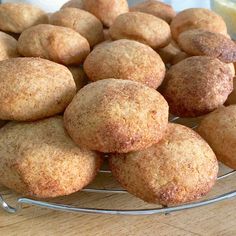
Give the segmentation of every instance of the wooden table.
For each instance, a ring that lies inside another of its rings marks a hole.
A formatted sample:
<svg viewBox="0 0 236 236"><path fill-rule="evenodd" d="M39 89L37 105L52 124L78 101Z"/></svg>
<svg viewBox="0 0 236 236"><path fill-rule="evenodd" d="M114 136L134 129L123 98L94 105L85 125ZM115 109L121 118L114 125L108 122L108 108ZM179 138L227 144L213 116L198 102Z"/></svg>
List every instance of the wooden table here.
<svg viewBox="0 0 236 236"><path fill-rule="evenodd" d="M75 235L89 236L96 235L118 236L123 235L131 236L156 235L161 236L165 235L170 236L190 236L195 235L218 236L236 236L236 199L233 199L208 206L165 215L135 216L88 215L84 214L60 212L24 205L22 210L16 215L3 212L0 208L0 236L28 236ZM153 207L153 205L148 205L128 194L100 194L79 192L64 198L54 199L54 202L62 202L66 204L73 204L77 206L96 207L104 208L108 207L113 208L124 208L122 209ZM221 193L231 191L236 189L236 174L218 182L208 197ZM116 184L110 175L102 175L97 178L95 185L101 187L114 187ZM13 206L17 196L5 187L0 186L0 192L8 202L10 202Z"/></svg>

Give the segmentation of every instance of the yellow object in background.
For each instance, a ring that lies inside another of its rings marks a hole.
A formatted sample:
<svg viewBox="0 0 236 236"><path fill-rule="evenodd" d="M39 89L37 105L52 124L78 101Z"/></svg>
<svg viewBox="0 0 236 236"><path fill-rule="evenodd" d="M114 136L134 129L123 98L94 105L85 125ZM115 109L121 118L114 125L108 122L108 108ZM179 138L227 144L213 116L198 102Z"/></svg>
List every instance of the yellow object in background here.
<svg viewBox="0 0 236 236"><path fill-rule="evenodd" d="M227 25L228 30L228 34L235 40L236 40L236 0L211 0L211 8L217 13L223 17Z"/></svg>

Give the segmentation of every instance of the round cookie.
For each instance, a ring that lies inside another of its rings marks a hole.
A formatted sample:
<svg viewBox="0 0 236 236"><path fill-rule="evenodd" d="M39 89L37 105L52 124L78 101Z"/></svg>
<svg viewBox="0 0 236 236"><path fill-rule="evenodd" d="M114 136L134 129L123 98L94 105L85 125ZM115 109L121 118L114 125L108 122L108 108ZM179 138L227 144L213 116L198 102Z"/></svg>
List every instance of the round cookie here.
<svg viewBox="0 0 236 236"><path fill-rule="evenodd" d="M29 4L19 3L2 3L4 4L0 4L0 30L5 31L7 31L15 33L20 33L24 31L26 29L34 25L40 24L47 23L48 19L47 14L39 8L35 6Z"/></svg>
<svg viewBox="0 0 236 236"><path fill-rule="evenodd" d="M214 184L217 177L218 169L218 164L214 153L209 146L199 135L189 128L181 125L173 124L169 124L166 132L162 140L148 148L141 151L132 152L125 154L111 154L109 160L110 168L114 176L127 191L149 203L161 204L165 206L184 203L198 199L208 193Z"/></svg>
<svg viewBox="0 0 236 236"><path fill-rule="evenodd" d="M234 81L233 82L234 86L232 87L234 87L232 92L228 97L226 103L227 105L231 105L236 104L236 79L234 76Z"/></svg>
<svg viewBox="0 0 236 236"><path fill-rule="evenodd" d="M170 27L172 32L172 36L176 41L178 38L179 34L185 31L195 29L203 29L212 32L221 33L225 35L227 34L227 28L225 23L222 17L218 15L214 12L210 10L202 8L191 8L180 12L177 15L172 21L170 25Z"/></svg>
<svg viewBox="0 0 236 236"><path fill-rule="evenodd" d="M67 2L61 7L61 9L66 8L76 8L83 9L84 7L84 5L83 0L71 0Z"/></svg>
<svg viewBox="0 0 236 236"><path fill-rule="evenodd" d="M78 33L73 30L69 28L58 26L51 25L47 24L41 24L29 28L22 33L18 41L18 50L21 55L28 57L39 57L43 58L63 64L67 65L72 64L79 64L83 62L88 55L90 51L90 47L88 41Z"/></svg>
<svg viewBox="0 0 236 236"><path fill-rule="evenodd" d="M152 49L148 46L132 40L121 39L113 42L105 43L94 49L89 55L86 59L84 63L84 69L89 79L93 81L110 78L130 80L136 81L145 84L150 87L157 88L162 82L164 78L165 74L165 66L159 55Z"/></svg>
<svg viewBox="0 0 236 236"><path fill-rule="evenodd" d="M91 47L92 47L102 41L103 41L104 37L103 32L103 26L101 22L93 15L88 12L85 11L77 8L65 8L51 15L49 20L50 24L55 25L67 27L72 29L76 31L82 35L83 37L87 39Z"/></svg>
<svg viewBox="0 0 236 236"><path fill-rule="evenodd" d="M2 128L0 130L0 182L7 187L15 191L24 195L40 198L48 198L67 195L80 190L94 179L101 165L101 158L98 153L82 148L74 144L66 132L63 126L63 121L61 117L53 117L47 119L34 122L10 122Z"/></svg>
<svg viewBox="0 0 236 236"><path fill-rule="evenodd" d="M135 40L148 45L153 48L158 48L166 46L170 42L171 38L171 34L169 25L163 20L152 15L146 13L138 12L128 12L117 17L111 27L109 31L111 36L113 40L122 39L128 39Z"/></svg>
<svg viewBox="0 0 236 236"><path fill-rule="evenodd" d="M205 30L199 29L196 29L192 30L186 31L180 34L178 38L178 43L181 49L190 55L204 55L213 57L218 59L226 63L230 63L236 61L236 45L232 40L221 34L207 31Z"/></svg>
<svg viewBox="0 0 236 236"><path fill-rule="evenodd" d="M65 66L43 59L37 58L14 58L6 60L0 62L0 86L1 90L0 97L0 119L7 120L15 120L24 121L41 119L47 117L63 112L74 96L76 92L76 86L71 73Z"/></svg>
<svg viewBox="0 0 236 236"><path fill-rule="evenodd" d="M113 23L117 16L118 16L129 11L127 0L98 0L100 1L94 0L88 0L84 1L84 9L89 12L96 16L97 18L101 20L101 21L106 27L110 27Z"/></svg>
<svg viewBox="0 0 236 236"><path fill-rule="evenodd" d="M3 32L0 32L0 61L14 57L18 57L19 55L17 49L17 40L11 36Z"/></svg>
<svg viewBox="0 0 236 236"><path fill-rule="evenodd" d="M176 13L172 7L172 6L162 2L154 0L146 0L146 1L139 3L131 7L130 10L132 12L141 12L150 14L162 19L168 23L170 23L172 20L176 15Z"/></svg>
<svg viewBox="0 0 236 236"><path fill-rule="evenodd" d="M68 67L68 68L72 74L76 85L77 91L78 91L88 83L88 80L86 75L82 67L76 66L72 66Z"/></svg>
<svg viewBox="0 0 236 236"><path fill-rule="evenodd" d="M170 68L166 75L165 82L163 86L163 94L167 101L170 107L170 112L175 115L182 117L194 117L206 114L223 105L229 95L233 89L233 76L230 67L226 64L215 58L203 56L195 56L183 60Z"/></svg>
<svg viewBox="0 0 236 236"><path fill-rule="evenodd" d="M107 79L88 84L80 90L67 108L64 114L64 119L65 127L75 143L80 144L90 149L106 153L113 152L118 152L122 153L146 148L160 140L167 126L168 120L168 105L164 98L155 90L136 82L125 80Z"/></svg>
<svg viewBox="0 0 236 236"><path fill-rule="evenodd" d="M227 107L222 107L211 113L204 118L197 129L198 133L207 141L212 148L216 155L219 161L231 168L236 170L236 105L232 105Z"/></svg>

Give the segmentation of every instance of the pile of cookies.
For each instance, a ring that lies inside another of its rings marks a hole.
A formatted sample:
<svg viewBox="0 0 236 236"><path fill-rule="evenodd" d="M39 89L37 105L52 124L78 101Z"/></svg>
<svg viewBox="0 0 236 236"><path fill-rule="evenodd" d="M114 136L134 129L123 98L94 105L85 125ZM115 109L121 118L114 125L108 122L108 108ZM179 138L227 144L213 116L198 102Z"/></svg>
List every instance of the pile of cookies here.
<svg viewBox="0 0 236 236"><path fill-rule="evenodd" d="M236 93L233 83L235 73L233 64L236 60L236 45L227 33L226 24L220 16L210 10L197 8L185 10L177 14L172 7L160 1L148 0L129 8L126 0L70 0L58 12L47 14L35 6L19 3L10 3L0 4L0 127L0 183L24 195L39 198L48 198L71 194L82 189L94 179L104 160L108 160L113 175L127 191L147 202L161 204L165 206L184 203L198 199L208 193L215 183L218 172L218 160L232 168L236 168L236 104ZM202 121L196 132L188 127L167 121L170 114L180 117L190 118L202 116Z"/></svg>

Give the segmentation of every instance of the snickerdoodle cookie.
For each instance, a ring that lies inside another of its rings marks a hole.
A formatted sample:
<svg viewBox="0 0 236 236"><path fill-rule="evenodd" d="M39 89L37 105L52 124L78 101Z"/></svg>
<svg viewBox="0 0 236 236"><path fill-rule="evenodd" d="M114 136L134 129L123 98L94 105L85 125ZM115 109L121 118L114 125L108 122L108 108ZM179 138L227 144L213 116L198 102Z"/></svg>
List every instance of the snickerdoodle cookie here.
<svg viewBox="0 0 236 236"><path fill-rule="evenodd" d="M217 157L221 162L231 168L236 169L236 105L232 105L227 107L222 107L211 113L204 118L197 129L199 133L209 144L211 146Z"/></svg>
<svg viewBox="0 0 236 236"><path fill-rule="evenodd" d="M76 86L71 73L65 66L40 58L12 58L0 62L0 86L1 90L0 97L0 119L7 120L15 120L24 121L41 119L47 117L63 112L74 96L76 92Z"/></svg>
<svg viewBox="0 0 236 236"><path fill-rule="evenodd" d="M178 39L177 40L179 45L181 49L190 55L194 55L198 56L203 55L210 56L218 59L226 63L236 62L236 44L230 39L224 35L219 33L210 32L205 30L199 29L195 29L193 30L185 31L179 35Z"/></svg>
<svg viewBox="0 0 236 236"><path fill-rule="evenodd" d="M10 122L0 129L0 182L7 187L16 191L24 195L42 198L46 198L67 195L80 190L94 179L101 165L101 158L98 153L82 148L73 143L63 127L63 121L61 117L54 117L34 122Z"/></svg>
<svg viewBox="0 0 236 236"><path fill-rule="evenodd" d="M127 191L149 203L161 204L165 206L184 203L198 199L209 192L215 182L218 171L218 164L214 153L209 146L199 135L189 128L181 125L173 124L169 124L166 132L162 140L148 148L141 151L132 152L125 154L111 154L109 160L111 171L114 176Z"/></svg>
<svg viewBox="0 0 236 236"><path fill-rule="evenodd" d="M130 10L132 12L141 12L150 14L155 16L164 20L169 24L176 15L176 13L172 7L172 6L169 5L165 3L155 0L146 0L146 1L139 3L131 7Z"/></svg>
<svg viewBox="0 0 236 236"><path fill-rule="evenodd" d="M67 65L74 64L78 64L82 63L90 52L90 47L88 41L78 33L73 30L69 28L58 26L51 25L47 24L42 24L28 28L23 32L18 40L18 50L21 55L28 57L39 57L43 58L63 64Z"/></svg>
<svg viewBox="0 0 236 236"><path fill-rule="evenodd" d="M39 8L35 6L29 4L19 3L2 3L4 4L0 4L0 30L5 31L7 31L15 33L20 33L24 31L26 29L34 25L46 23L48 22L48 17L46 13Z"/></svg>
<svg viewBox="0 0 236 236"><path fill-rule="evenodd" d="M162 137L167 126L168 120L168 105L164 98L157 91L139 83L127 80L107 79L88 84L79 91L67 108L64 114L64 119L65 127L75 143L83 145L89 149L107 153L112 152L120 152L122 153L146 148L159 141Z"/></svg>
<svg viewBox="0 0 236 236"><path fill-rule="evenodd" d="M194 117L206 114L223 105L229 95L233 89L233 75L229 65L226 64L215 58L204 56L195 56L183 60L170 68L170 69L167 73L163 88L163 94L169 104L171 113L178 116L185 117Z"/></svg>
<svg viewBox="0 0 236 236"><path fill-rule="evenodd" d="M89 55L86 59L84 63L84 69L87 75L90 80L95 81L110 78L130 80L140 82L148 86L153 88L157 88L162 82L165 75L165 66L159 55L150 47L141 43L132 40L122 39L113 42L105 43L94 49Z"/></svg>
<svg viewBox="0 0 236 236"><path fill-rule="evenodd" d="M176 41L179 35L179 34L185 31L193 29L203 29L209 31L218 33L227 34L227 28L225 23L222 17L218 15L214 12L210 10L202 8L191 8L183 11L177 14L177 15L172 21L170 27L171 27L172 35Z"/></svg>
<svg viewBox="0 0 236 236"><path fill-rule="evenodd" d="M111 36L113 40L122 39L128 39L135 40L148 45L153 48L160 48L166 46L170 42L171 38L171 34L169 25L163 20L152 15L146 13L138 12L131 12L120 15L116 18L109 31Z"/></svg>
<svg viewBox="0 0 236 236"><path fill-rule="evenodd" d="M49 20L50 24L55 25L67 27L72 29L76 31L82 35L83 37L87 39L91 47L92 47L102 41L103 41L104 37L103 32L103 26L99 19L95 17L95 16L88 12L77 8L64 8L59 11L54 13L51 15Z"/></svg>

